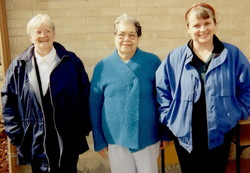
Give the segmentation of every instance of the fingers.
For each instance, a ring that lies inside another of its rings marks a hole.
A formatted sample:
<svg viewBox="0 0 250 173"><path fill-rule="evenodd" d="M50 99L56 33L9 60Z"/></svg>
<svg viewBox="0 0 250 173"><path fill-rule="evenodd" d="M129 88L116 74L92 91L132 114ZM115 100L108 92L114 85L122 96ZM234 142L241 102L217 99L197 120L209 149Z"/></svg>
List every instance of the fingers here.
<svg viewBox="0 0 250 173"><path fill-rule="evenodd" d="M108 147L107 147L102 150L98 152L102 157L106 159L107 157L108 159L107 150L108 152Z"/></svg>
<svg viewBox="0 0 250 173"><path fill-rule="evenodd" d="M107 157L107 156L104 151L105 150L102 150L98 152L101 156L102 157L106 159Z"/></svg>
<svg viewBox="0 0 250 173"><path fill-rule="evenodd" d="M161 141L160 148L161 149L163 149L167 146L168 142L169 141Z"/></svg>

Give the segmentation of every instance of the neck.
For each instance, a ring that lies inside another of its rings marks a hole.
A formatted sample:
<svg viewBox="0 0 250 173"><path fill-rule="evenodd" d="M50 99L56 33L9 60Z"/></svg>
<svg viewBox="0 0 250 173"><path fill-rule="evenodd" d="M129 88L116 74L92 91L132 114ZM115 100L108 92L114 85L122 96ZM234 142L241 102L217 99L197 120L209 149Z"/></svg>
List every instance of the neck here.
<svg viewBox="0 0 250 173"><path fill-rule="evenodd" d="M198 51L207 50L211 50L212 48L212 51L214 47L213 42L213 40L212 40L210 41L208 42L210 43L203 43L193 42L193 49L200 50Z"/></svg>
<svg viewBox="0 0 250 173"><path fill-rule="evenodd" d="M41 50L35 49L35 50L41 57L45 57L47 55L51 52L52 48L49 50Z"/></svg>
<svg viewBox="0 0 250 173"><path fill-rule="evenodd" d="M196 54L198 57L199 58L204 62L206 62L209 57L211 54L214 48L213 42L208 44L207 43L205 44L201 44L193 43L193 50Z"/></svg>
<svg viewBox="0 0 250 173"><path fill-rule="evenodd" d="M134 56L135 52L125 53L119 52L118 50L118 54L121 59L125 62L129 61L133 56Z"/></svg>

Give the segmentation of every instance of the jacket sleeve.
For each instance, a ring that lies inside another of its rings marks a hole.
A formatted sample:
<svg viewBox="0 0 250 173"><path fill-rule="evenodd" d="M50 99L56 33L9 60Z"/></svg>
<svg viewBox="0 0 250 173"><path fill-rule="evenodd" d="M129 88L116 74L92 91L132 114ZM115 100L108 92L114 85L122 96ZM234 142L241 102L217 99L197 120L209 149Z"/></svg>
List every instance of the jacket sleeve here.
<svg viewBox="0 0 250 173"><path fill-rule="evenodd" d="M249 62L245 56L240 50L237 57L236 55L236 57L238 61L238 65L236 69L236 95L238 103L242 111L242 115L241 119L245 120L249 118L250 112L250 71L250 66Z"/></svg>
<svg viewBox="0 0 250 173"><path fill-rule="evenodd" d="M101 65L99 62L99 66L97 65L94 70L93 76L91 81L90 94L89 104L90 110L91 124L92 122L93 131L94 147L95 151L99 151L103 149L108 146L108 144L106 140L103 132L102 123L102 110L104 99L104 93L101 88L100 86L101 80Z"/></svg>
<svg viewBox="0 0 250 173"><path fill-rule="evenodd" d="M170 82L168 78L167 70L166 65L167 67L167 62L168 56L161 64L157 70L156 73L156 84L157 96L157 100L159 104L159 108L158 109L160 116L160 122L164 124L165 126L165 127L162 139L165 140L171 140L171 137L167 134L170 134L167 125L167 118L166 118L169 111L169 108L171 104L172 100L170 85Z"/></svg>
<svg viewBox="0 0 250 173"><path fill-rule="evenodd" d="M5 82L1 92L2 106L2 114L4 122L4 128L6 133L10 139L10 141L13 145L18 147L21 143L23 136L23 131L21 119L20 114L18 107L18 102L20 102L20 100L18 94L18 80L13 67L13 62L9 68L8 68L5 79Z"/></svg>
<svg viewBox="0 0 250 173"><path fill-rule="evenodd" d="M89 101L90 84L88 76L86 72L83 64L81 60L79 59L78 58L79 63L78 70L78 81L79 85L80 95L79 99L80 99L79 103L80 103L79 107L81 112L80 115L81 115L79 118L80 123L85 135L86 135L87 137L92 129L89 112L89 108L88 103L89 105L88 99Z"/></svg>

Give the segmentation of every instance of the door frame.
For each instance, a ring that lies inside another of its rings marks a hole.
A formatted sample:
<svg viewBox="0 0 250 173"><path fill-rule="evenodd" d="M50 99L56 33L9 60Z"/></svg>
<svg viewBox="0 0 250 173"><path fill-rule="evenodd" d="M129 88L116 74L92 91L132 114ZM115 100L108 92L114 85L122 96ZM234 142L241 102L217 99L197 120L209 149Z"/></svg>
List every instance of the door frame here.
<svg viewBox="0 0 250 173"><path fill-rule="evenodd" d="M6 9L5 0L0 0L0 37L1 57L2 69L3 75L3 79L5 79L5 75L8 68L11 62L10 49L9 41L8 28L7 22ZM8 137L8 150L9 168L9 172L12 173L17 173L19 172L18 168L17 159L17 152L16 147L14 147L10 142Z"/></svg>

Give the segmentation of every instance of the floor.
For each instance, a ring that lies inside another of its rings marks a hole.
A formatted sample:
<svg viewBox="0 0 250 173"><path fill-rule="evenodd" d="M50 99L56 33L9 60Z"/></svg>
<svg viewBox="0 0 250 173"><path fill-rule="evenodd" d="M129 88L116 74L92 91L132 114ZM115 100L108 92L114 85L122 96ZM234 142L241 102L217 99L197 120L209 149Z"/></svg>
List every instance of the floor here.
<svg viewBox="0 0 250 173"><path fill-rule="evenodd" d="M241 162L241 173L250 173L250 159L242 159ZM227 172L225 173L236 173L236 164L235 159L234 161L230 161L228 164L227 168Z"/></svg>

